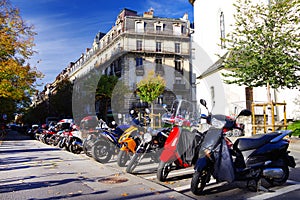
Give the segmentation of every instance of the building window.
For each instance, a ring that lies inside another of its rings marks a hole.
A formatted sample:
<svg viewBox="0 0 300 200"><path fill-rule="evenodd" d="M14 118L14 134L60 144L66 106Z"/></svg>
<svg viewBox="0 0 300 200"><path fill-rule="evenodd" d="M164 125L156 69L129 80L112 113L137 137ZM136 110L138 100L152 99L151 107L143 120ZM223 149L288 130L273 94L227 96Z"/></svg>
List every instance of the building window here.
<svg viewBox="0 0 300 200"><path fill-rule="evenodd" d="M162 58L156 58L155 61L156 65L158 65L162 66Z"/></svg>
<svg viewBox="0 0 300 200"><path fill-rule="evenodd" d="M156 22L155 24L154 22L154 30L157 34L158 33L162 32L164 28L164 24L160 22Z"/></svg>
<svg viewBox="0 0 300 200"><path fill-rule="evenodd" d="M220 17L220 32L221 48L224 49L225 47L225 40L224 42L225 36L225 27L224 14L225 13L221 12Z"/></svg>
<svg viewBox="0 0 300 200"><path fill-rule="evenodd" d="M182 75L183 73L183 69L181 65L181 61L179 60L175 60L174 62L175 66L175 70L181 73Z"/></svg>
<svg viewBox="0 0 300 200"><path fill-rule="evenodd" d="M156 27L156 32L161 32L162 30L162 26L158 25Z"/></svg>
<svg viewBox="0 0 300 200"><path fill-rule="evenodd" d="M137 57L136 60L136 67L141 67L143 64L143 58L141 57Z"/></svg>
<svg viewBox="0 0 300 200"><path fill-rule="evenodd" d="M175 43L175 53L180 53L181 51L180 47L180 43Z"/></svg>
<svg viewBox="0 0 300 200"><path fill-rule="evenodd" d="M135 28L136 32L141 33L145 32L144 31L144 22L141 21L137 21L135 25Z"/></svg>
<svg viewBox="0 0 300 200"><path fill-rule="evenodd" d="M156 52L161 52L163 50L161 49L162 43L161 42L156 42Z"/></svg>
<svg viewBox="0 0 300 200"><path fill-rule="evenodd" d="M173 34L176 35L181 35L182 33L182 28L181 24L174 24L173 27Z"/></svg>
<svg viewBox="0 0 300 200"><path fill-rule="evenodd" d="M136 45L136 50L138 51L142 51L142 40L137 40Z"/></svg>

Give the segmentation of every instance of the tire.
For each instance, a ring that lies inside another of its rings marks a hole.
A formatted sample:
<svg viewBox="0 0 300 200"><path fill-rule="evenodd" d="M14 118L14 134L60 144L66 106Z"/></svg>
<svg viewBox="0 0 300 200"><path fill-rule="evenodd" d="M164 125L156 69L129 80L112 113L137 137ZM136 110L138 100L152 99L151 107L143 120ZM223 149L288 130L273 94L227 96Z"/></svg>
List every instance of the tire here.
<svg viewBox="0 0 300 200"><path fill-rule="evenodd" d="M203 170L199 172L197 171L194 173L191 182L191 189L192 193L196 195L200 195L203 194L203 191L210 177L210 173L206 170L208 169L203 169Z"/></svg>
<svg viewBox="0 0 300 200"><path fill-rule="evenodd" d="M88 157L92 157L92 155L90 151L89 151L85 142L83 144L83 151Z"/></svg>
<svg viewBox="0 0 300 200"><path fill-rule="evenodd" d="M173 163L166 163L162 161L160 161L157 171L157 179L162 182L166 181L168 175L171 170L171 164Z"/></svg>
<svg viewBox="0 0 300 200"><path fill-rule="evenodd" d="M63 138L64 139L60 139L58 144L59 148L63 148L65 145L65 139Z"/></svg>
<svg viewBox="0 0 300 200"><path fill-rule="evenodd" d="M53 145L56 146L59 144L59 137L58 136L54 136L53 139Z"/></svg>
<svg viewBox="0 0 300 200"><path fill-rule="evenodd" d="M139 160L142 155L143 154L137 153L135 153L131 159L129 163L126 168L126 172L128 173L132 173L136 167L139 163Z"/></svg>
<svg viewBox="0 0 300 200"><path fill-rule="evenodd" d="M272 186L280 186L284 184L284 182L285 184L289 176L289 170L288 166L283 166L285 167L279 167L283 170L284 174L282 178L272 178L274 179L269 178L265 178L266 181Z"/></svg>
<svg viewBox="0 0 300 200"><path fill-rule="evenodd" d="M112 153L110 149L110 145L107 142L103 141L97 141L92 147L91 152L92 156L97 162L104 163L108 162L111 158L112 157Z"/></svg>
<svg viewBox="0 0 300 200"><path fill-rule="evenodd" d="M50 141L50 136L46 135L45 137L44 135L44 143L48 145L50 145L49 139Z"/></svg>
<svg viewBox="0 0 300 200"><path fill-rule="evenodd" d="M74 153L75 154L80 154L82 150L82 148L81 147L77 145L73 145L73 142L78 140L74 140L72 141L71 142L69 148L70 152Z"/></svg>
<svg viewBox="0 0 300 200"><path fill-rule="evenodd" d="M117 157L117 163L119 167L125 167L128 160L130 159L129 152L120 150Z"/></svg>

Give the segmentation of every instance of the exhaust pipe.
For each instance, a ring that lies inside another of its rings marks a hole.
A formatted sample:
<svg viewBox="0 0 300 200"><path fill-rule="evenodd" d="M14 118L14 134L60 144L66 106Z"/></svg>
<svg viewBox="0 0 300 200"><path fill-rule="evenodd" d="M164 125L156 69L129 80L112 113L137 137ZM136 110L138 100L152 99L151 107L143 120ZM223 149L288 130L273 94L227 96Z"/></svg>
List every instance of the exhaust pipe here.
<svg viewBox="0 0 300 200"><path fill-rule="evenodd" d="M267 177L268 178L282 178L284 175L284 173L282 169L280 168L266 168L268 169L264 169L263 172L263 176Z"/></svg>

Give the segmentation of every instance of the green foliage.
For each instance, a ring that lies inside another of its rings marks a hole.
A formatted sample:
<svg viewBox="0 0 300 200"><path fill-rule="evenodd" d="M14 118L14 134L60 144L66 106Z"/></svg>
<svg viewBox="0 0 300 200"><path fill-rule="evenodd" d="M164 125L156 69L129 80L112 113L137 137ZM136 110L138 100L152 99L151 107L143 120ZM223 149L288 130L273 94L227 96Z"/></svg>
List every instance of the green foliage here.
<svg viewBox="0 0 300 200"><path fill-rule="evenodd" d="M21 17L18 9L12 6L8 0L1 0L0 3L0 101L10 102L8 107L0 111L0 113L10 113L14 112L16 108L22 104L22 106L28 104L29 96L35 92L35 83L37 78L41 78L43 75L38 71L25 62L27 60L34 54L33 47L34 46L33 39L36 34L33 30L33 26L28 26ZM16 104L13 107L10 103Z"/></svg>
<svg viewBox="0 0 300 200"><path fill-rule="evenodd" d="M99 105L99 110L96 110L97 114L98 112L98 117L99 117L105 121L107 121L107 112L110 106L114 88L118 82L118 77L116 76L101 75L100 79L98 83L95 96L96 100L96 104L98 101Z"/></svg>
<svg viewBox="0 0 300 200"><path fill-rule="evenodd" d="M234 16L235 20L234 28L232 32L228 34L225 40L227 47L231 54L225 62L225 68L232 70L223 74L226 78L225 83L243 85L250 87L267 86L268 84L272 88L295 88L299 87L300 83L299 73L300 69L300 56L299 52L300 46L300 39L299 35L300 27L299 23L300 17L300 0L283 0L279 1L271 0L270 5L264 4L255 4L248 0L238 0L234 5L237 11Z"/></svg>
<svg viewBox="0 0 300 200"><path fill-rule="evenodd" d="M146 78L137 83L137 93L142 101L150 103L152 102L160 95L164 92L165 86L166 84L164 79L158 75L159 76L155 76L155 72L151 71Z"/></svg>
<svg viewBox="0 0 300 200"><path fill-rule="evenodd" d="M292 135L296 136L300 136L300 120L296 121L291 124L287 126L289 127L286 129L291 130L293 131L292 134Z"/></svg>
<svg viewBox="0 0 300 200"><path fill-rule="evenodd" d="M73 87L72 83L68 80L64 80L60 82L59 82L57 86L55 94L53 94L50 96L49 105L49 116L57 116L62 115L62 117L71 116L72 116L72 97Z"/></svg>
<svg viewBox="0 0 300 200"><path fill-rule="evenodd" d="M96 93L96 100L98 100L104 98L111 98L112 96L113 90L118 81L118 77L116 76L101 75L100 79L97 86Z"/></svg>

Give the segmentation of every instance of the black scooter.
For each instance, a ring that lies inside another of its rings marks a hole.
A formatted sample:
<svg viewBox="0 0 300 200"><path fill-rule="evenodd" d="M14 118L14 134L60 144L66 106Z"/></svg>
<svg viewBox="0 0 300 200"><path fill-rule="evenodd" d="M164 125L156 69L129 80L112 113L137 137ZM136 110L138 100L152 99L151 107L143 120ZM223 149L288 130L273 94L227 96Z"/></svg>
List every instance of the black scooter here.
<svg viewBox="0 0 300 200"><path fill-rule="evenodd" d="M289 141L283 138L292 132L288 130L259 135L248 138L239 138L232 144L230 140L225 136L224 131L225 130L236 128L236 119L233 120L223 115L210 115L211 126L206 134L199 152L198 159L195 166L195 170L191 182L191 190L194 194L199 195L203 194L203 191L211 176L213 176L218 182L225 181L229 182L238 181L247 181L247 185L249 188L253 187L256 191L260 190L265 191L269 191L261 185L261 180L264 179L272 186L282 185L286 182L289 176L289 167L294 167L296 166L294 158L290 156L288 151ZM246 110L242 110L238 116L250 116L252 111ZM202 99L200 103L206 107L206 102Z"/></svg>

